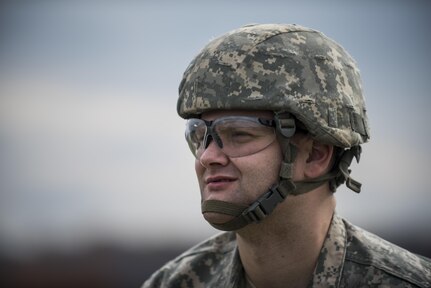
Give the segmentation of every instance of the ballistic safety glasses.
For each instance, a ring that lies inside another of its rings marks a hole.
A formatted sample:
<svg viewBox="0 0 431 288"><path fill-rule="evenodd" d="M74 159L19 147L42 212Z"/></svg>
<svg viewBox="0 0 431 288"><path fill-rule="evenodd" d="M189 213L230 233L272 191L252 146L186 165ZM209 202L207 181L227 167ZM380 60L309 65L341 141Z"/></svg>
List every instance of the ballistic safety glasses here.
<svg viewBox="0 0 431 288"><path fill-rule="evenodd" d="M256 117L242 116L229 116L216 119L213 122L195 118L189 119L186 124L185 136L191 151L196 158L199 159L212 140L216 143L223 153L230 157L242 157L256 153L266 148L276 139L275 126L275 121Z"/></svg>

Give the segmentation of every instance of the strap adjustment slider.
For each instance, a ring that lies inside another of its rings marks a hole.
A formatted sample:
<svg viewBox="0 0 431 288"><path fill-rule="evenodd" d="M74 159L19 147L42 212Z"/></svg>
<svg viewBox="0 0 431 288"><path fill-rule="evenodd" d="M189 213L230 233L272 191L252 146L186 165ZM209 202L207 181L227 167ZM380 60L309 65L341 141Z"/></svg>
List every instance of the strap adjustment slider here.
<svg viewBox="0 0 431 288"><path fill-rule="evenodd" d="M271 187L268 192L267 192L256 200L255 202L250 205L250 207L245 210L242 214L247 221L248 222L259 222L266 218L275 208L279 203L283 201L285 197L274 187Z"/></svg>

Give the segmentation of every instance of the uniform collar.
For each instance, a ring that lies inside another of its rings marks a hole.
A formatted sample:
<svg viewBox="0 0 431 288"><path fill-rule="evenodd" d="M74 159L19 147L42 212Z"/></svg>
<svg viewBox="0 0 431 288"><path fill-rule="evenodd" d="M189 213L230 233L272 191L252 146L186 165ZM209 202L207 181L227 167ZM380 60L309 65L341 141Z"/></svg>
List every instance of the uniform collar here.
<svg viewBox="0 0 431 288"><path fill-rule="evenodd" d="M331 224L319 255L313 278L310 287L339 287L342 272L346 253L346 243L347 239L346 234L346 229L342 219L336 214L334 213Z"/></svg>

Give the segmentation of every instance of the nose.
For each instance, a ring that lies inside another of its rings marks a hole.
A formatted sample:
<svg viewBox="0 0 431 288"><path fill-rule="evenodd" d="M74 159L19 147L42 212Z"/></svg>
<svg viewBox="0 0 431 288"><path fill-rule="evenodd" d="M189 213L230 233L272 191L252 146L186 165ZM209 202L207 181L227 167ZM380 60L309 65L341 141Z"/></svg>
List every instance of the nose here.
<svg viewBox="0 0 431 288"><path fill-rule="evenodd" d="M206 146L205 150L202 153L199 158L199 163L206 168L208 168L214 165L220 165L224 166L228 164L229 160L229 158L221 149L217 144L215 141L210 141L204 146Z"/></svg>

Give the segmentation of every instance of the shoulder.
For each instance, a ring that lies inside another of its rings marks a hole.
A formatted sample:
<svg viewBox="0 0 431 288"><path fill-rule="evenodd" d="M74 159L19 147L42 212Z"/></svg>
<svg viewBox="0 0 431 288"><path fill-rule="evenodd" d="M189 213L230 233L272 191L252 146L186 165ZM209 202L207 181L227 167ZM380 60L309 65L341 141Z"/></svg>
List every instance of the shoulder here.
<svg viewBox="0 0 431 288"><path fill-rule="evenodd" d="M144 283L143 288L156 287L205 287L213 276L221 272L229 263L234 256L236 249L235 233L222 233L208 239L201 243L191 248L166 264L158 270Z"/></svg>
<svg viewBox="0 0 431 288"><path fill-rule="evenodd" d="M356 281L370 285L374 283L384 284L390 287L431 287L431 260L421 256L412 253L373 234L351 224L344 220L347 234L347 247L343 274L351 281Z"/></svg>

